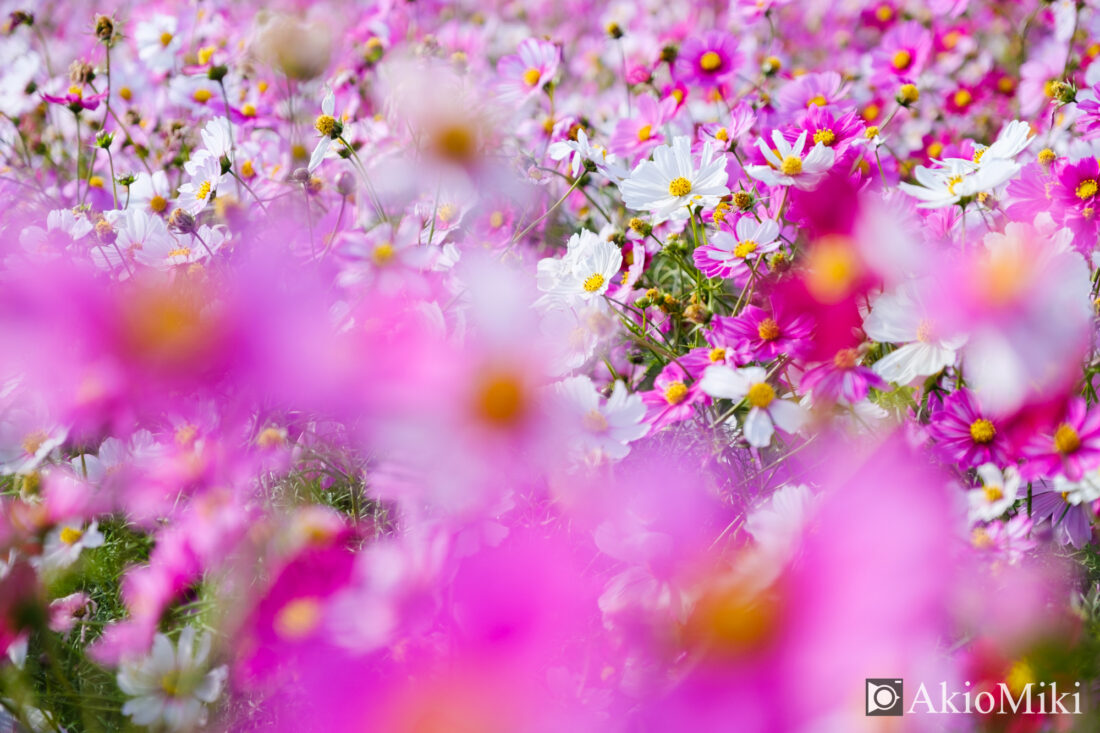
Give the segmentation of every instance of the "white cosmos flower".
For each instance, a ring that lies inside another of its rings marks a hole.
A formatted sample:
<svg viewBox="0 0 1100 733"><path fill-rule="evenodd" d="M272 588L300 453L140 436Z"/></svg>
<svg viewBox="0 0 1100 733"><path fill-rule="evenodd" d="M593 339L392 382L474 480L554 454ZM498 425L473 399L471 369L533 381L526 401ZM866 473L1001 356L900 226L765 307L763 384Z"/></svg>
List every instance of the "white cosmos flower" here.
<svg viewBox="0 0 1100 733"><path fill-rule="evenodd" d="M1084 503L1090 503L1100 499L1100 469L1092 469L1084 473L1079 480L1073 481L1060 474L1056 475L1053 481L1055 490L1062 494L1067 504L1075 506Z"/></svg>
<svg viewBox="0 0 1100 733"><path fill-rule="evenodd" d="M700 390L712 397L730 399L736 401L745 399L751 407L743 425L744 437L749 444L758 448L768 447L776 426L788 433L795 433L805 424L806 414L802 407L792 402L776 398L775 390L766 382L767 372L761 367L745 367L736 370L724 365L712 365L707 368L700 383Z"/></svg>
<svg viewBox="0 0 1100 733"><path fill-rule="evenodd" d="M903 345L873 364L872 369L886 380L901 385L906 385L918 378L930 376L957 362L957 351L965 342L965 336L955 336L939 333L933 321L927 317L927 310L917 297L913 285L903 285L895 291L880 295L873 303L870 312L864 320L863 330L875 341Z"/></svg>
<svg viewBox="0 0 1100 733"><path fill-rule="evenodd" d="M537 302L541 305L556 301L576 304L596 298L606 292L622 266L622 255L617 245L588 230L583 230L570 238L565 256L561 258L545 258L538 263L538 288L547 294Z"/></svg>
<svg viewBox="0 0 1100 733"><path fill-rule="evenodd" d="M685 136L677 136L671 146L666 145L655 148L652 161L642 161L620 185L624 203L630 209L650 211L656 220L689 218L693 207L700 206L707 208L716 205L721 197L728 195L725 155L715 155L710 140L704 144L698 167L694 164L691 152L691 139Z"/></svg>
<svg viewBox="0 0 1100 733"><path fill-rule="evenodd" d="M210 120L201 131L201 138L206 149L217 158L226 157L232 159L232 134L230 124L227 118L223 116Z"/></svg>
<svg viewBox="0 0 1100 733"><path fill-rule="evenodd" d="M215 701L220 695L228 673L225 665L206 671L211 645L210 633L204 633L196 639L196 630L189 625L180 633L178 645L174 645L166 635L157 633L150 654L142 659L124 661L120 666L117 678L119 689L132 698L123 705L122 712L137 725L152 727L162 726L173 731L192 730L204 725L207 715L206 705Z"/></svg>
<svg viewBox="0 0 1100 733"><path fill-rule="evenodd" d="M617 460L625 457L629 452L629 443L644 437L648 431L648 424L644 422L646 408L639 394L630 394L623 382L616 382L610 397L602 405L599 393L589 377L582 375L565 379L553 385L555 392L562 400L566 409L576 420L578 425L570 441L570 450L575 458L597 464L606 458Z"/></svg>
<svg viewBox="0 0 1100 733"><path fill-rule="evenodd" d="M620 183L630 172L619 163L617 156L607 151L603 146L592 144L584 130L579 129L576 140L565 140L556 142L550 145L547 151L550 159L557 160L569 159L569 171L575 178L582 172L584 160L589 160L595 165L598 171L613 182Z"/></svg>
<svg viewBox="0 0 1100 733"><path fill-rule="evenodd" d="M792 146L778 129L772 132L773 150L762 137L757 143L769 165L754 165L746 166L745 170L748 175L770 186L794 186L800 189L809 190L815 188L833 165L835 158L835 151L821 143L816 143L809 151L805 152L808 133L803 131Z"/></svg>
<svg viewBox="0 0 1100 733"><path fill-rule="evenodd" d="M952 158L941 162L938 168L917 167L914 172L918 185L903 182L898 185L902 191L920 200L918 208L942 208L956 204L963 198L991 191L1014 177L1020 171L1020 165L1014 161L992 156L989 161L979 165L963 159Z"/></svg>
<svg viewBox="0 0 1100 733"><path fill-rule="evenodd" d="M995 141L987 147L976 145L975 162L980 166L996 160L1014 161L1018 155L1026 149L1034 139L1030 124L1019 120L1014 120L1007 123L1001 131Z"/></svg>
<svg viewBox="0 0 1100 733"><path fill-rule="evenodd" d="M320 164L328 152L333 141L332 133L327 132L329 123L337 124L335 116L335 98L334 93L330 88L323 98L321 106L322 115L318 117L315 127L320 135L319 139L310 159L308 170L312 173Z"/></svg>
<svg viewBox="0 0 1100 733"><path fill-rule="evenodd" d="M781 558L789 557L810 520L816 507L816 497L807 486L788 484L775 491L768 499L749 514L745 522L745 529L762 549Z"/></svg>
<svg viewBox="0 0 1100 733"><path fill-rule="evenodd" d="M220 158L205 150L199 150L184 166L191 179L180 187L178 202L180 207L193 216L202 211L213 198L219 187L227 183L229 179L228 174L223 174Z"/></svg>
<svg viewBox="0 0 1100 733"><path fill-rule="evenodd" d="M167 71L173 67L175 56L180 47L180 40L177 36L177 19L174 15L159 14L146 21L138 24L135 31L135 39L138 49L138 56L151 71L158 72Z"/></svg>
<svg viewBox="0 0 1100 733"><path fill-rule="evenodd" d="M1004 514L1014 504L1021 482L1021 477L1014 467L1008 467L1002 472L995 464L987 463L978 467L977 472L982 481L983 487L968 491L968 517L971 524L979 522L990 522Z"/></svg>
<svg viewBox="0 0 1100 733"><path fill-rule="evenodd" d="M48 572L63 569L72 565L79 557L83 550L99 547L104 544L104 536L98 529L98 522L93 521L86 528L81 521L68 521L50 531L45 538L43 549L39 562L43 570Z"/></svg>

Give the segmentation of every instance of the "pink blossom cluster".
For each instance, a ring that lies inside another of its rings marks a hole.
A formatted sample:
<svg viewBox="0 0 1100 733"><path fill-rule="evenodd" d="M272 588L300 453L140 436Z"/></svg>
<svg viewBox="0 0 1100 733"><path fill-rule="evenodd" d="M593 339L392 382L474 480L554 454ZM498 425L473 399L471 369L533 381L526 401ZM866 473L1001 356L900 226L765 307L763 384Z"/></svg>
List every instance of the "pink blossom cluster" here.
<svg viewBox="0 0 1100 733"><path fill-rule="evenodd" d="M1088 720L1060 709L1051 688L1100 690L1100 556L1094 531L1100 500L1097 316L1100 300L1100 12L1098 0L769 0L629 2L107 0L0 0L0 561L0 730L453 731L759 731L763 733L945 729L916 689L1034 695L1034 711L950 716L950 731L1068 731ZM882 717L868 678L906 680L896 722Z"/></svg>

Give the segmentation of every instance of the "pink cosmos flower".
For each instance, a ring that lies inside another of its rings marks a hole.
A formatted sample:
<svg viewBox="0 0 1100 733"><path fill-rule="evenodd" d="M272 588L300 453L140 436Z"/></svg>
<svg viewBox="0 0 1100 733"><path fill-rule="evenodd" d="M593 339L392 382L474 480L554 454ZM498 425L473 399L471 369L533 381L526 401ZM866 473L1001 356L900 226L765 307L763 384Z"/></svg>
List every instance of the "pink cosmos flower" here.
<svg viewBox="0 0 1100 733"><path fill-rule="evenodd" d="M786 112L803 112L814 106L822 107L836 103L847 95L849 86L838 72L827 71L825 72L807 74L789 82L779 89L776 95L776 103L780 110Z"/></svg>
<svg viewBox="0 0 1100 733"><path fill-rule="evenodd" d="M963 388L955 391L936 407L934 406L928 430L931 437L935 440L947 459L964 467L974 467L991 462L999 466L1008 465L1010 461L1006 437L998 428L999 419L984 415L981 410L977 399L970 390Z"/></svg>
<svg viewBox="0 0 1100 733"><path fill-rule="evenodd" d="M637 106L634 115L620 119L609 141L608 148L612 153L629 158L632 166L645 157L656 147L664 142L666 137L659 131L675 113L676 101L670 97L659 101L649 95L643 95L636 98L635 102Z"/></svg>
<svg viewBox="0 0 1100 733"><path fill-rule="evenodd" d="M923 71L932 50L932 34L918 21L910 21L892 27L883 37L878 48L872 53L873 82L887 87L896 86L918 77Z"/></svg>
<svg viewBox="0 0 1100 733"><path fill-rule="evenodd" d="M689 38L681 47L677 56L674 68L674 75L676 79L693 83L705 89L714 88L725 81L736 72L742 61L737 41L731 34L713 30L702 35Z"/></svg>
<svg viewBox="0 0 1100 733"><path fill-rule="evenodd" d="M1100 465L1100 410L1089 410L1085 401L1078 398L1068 402L1063 418L1056 424L1034 436L1023 449L1026 475L1033 477L1053 477L1061 473L1071 480L1078 480L1088 471Z"/></svg>
<svg viewBox="0 0 1100 733"><path fill-rule="evenodd" d="M708 277L737 278L746 276L750 270L750 262L759 261L764 255L774 251L780 247L779 228L775 221L768 219L758 221L752 216L742 216L738 221L733 231L722 229L712 235L708 243L693 250L693 261L700 271Z"/></svg>
<svg viewBox="0 0 1100 733"><path fill-rule="evenodd" d="M666 425L690 419L693 415L697 405L708 405L711 399L699 389L698 381L687 385L688 378L686 373L676 362L670 362L655 379L653 390L641 393L648 410L646 419L652 426L653 433Z"/></svg>
<svg viewBox="0 0 1100 733"><path fill-rule="evenodd" d="M42 94L43 98L50 103L64 105L76 114L84 110L94 110L98 108L100 102L108 96L106 92L85 96L81 86L72 85L64 95Z"/></svg>
<svg viewBox="0 0 1100 733"><path fill-rule="evenodd" d="M802 377L800 388L806 392L811 392L816 400L821 399L833 402L843 401L849 404L855 404L865 399L870 389L889 390L888 384L869 367L858 364L858 351L854 349L844 349L839 351L831 362L825 362L806 371Z"/></svg>
<svg viewBox="0 0 1100 733"><path fill-rule="evenodd" d="M1053 185L1048 189L1051 202L1051 214L1059 222L1073 230L1079 249L1089 251L1094 247L1100 224L1097 214L1097 208L1100 203L1100 164L1095 157L1086 157L1075 163L1066 162L1058 168Z"/></svg>
<svg viewBox="0 0 1100 733"><path fill-rule="evenodd" d="M1093 513L1090 505L1086 503L1074 504L1067 502L1064 493L1045 483L1040 483L1033 489L1031 501L1031 517L1040 522L1048 523L1054 531L1054 538L1058 543L1075 547L1082 547L1092 541L1093 535L1092 521ZM997 534L991 534L991 538L997 539Z"/></svg>
<svg viewBox="0 0 1100 733"><path fill-rule="evenodd" d="M516 54L502 58L497 65L501 79L497 87L503 98L518 102L524 102L538 94L544 85L553 78L557 71L560 60L560 49L553 43L529 37L520 43Z"/></svg>
<svg viewBox="0 0 1100 733"><path fill-rule="evenodd" d="M713 327L724 338L745 346L756 360L769 361L783 355L793 358L799 358L809 350L814 321L807 315L790 315L780 304L773 302L771 311L755 306L749 306L737 317L715 317Z"/></svg>

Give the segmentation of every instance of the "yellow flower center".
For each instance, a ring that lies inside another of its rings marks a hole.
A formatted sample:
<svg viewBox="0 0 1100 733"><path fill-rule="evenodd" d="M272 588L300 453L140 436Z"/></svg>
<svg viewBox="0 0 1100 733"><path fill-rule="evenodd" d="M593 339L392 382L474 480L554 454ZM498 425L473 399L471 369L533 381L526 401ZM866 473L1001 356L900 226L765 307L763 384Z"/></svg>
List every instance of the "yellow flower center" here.
<svg viewBox="0 0 1100 733"><path fill-rule="evenodd" d="M201 48L198 53L198 58L200 65L205 65L209 63L217 49L213 46L206 46Z"/></svg>
<svg viewBox="0 0 1100 733"><path fill-rule="evenodd" d="M775 393L773 388L767 383L756 383L751 386L747 393L746 398L751 406L762 409L768 407L775 398Z"/></svg>
<svg viewBox="0 0 1100 733"><path fill-rule="evenodd" d="M267 449L281 446L286 443L287 435L286 430L275 427L267 427L257 436L256 443L261 448Z"/></svg>
<svg viewBox="0 0 1100 733"><path fill-rule="evenodd" d="M395 252L393 245L387 242L377 245L372 252L372 260L377 265L382 266L388 263L393 259Z"/></svg>
<svg viewBox="0 0 1100 733"><path fill-rule="evenodd" d="M177 697L179 693L180 672L176 669L172 669L163 675L160 681L160 685L163 691L170 697Z"/></svg>
<svg viewBox="0 0 1100 733"><path fill-rule="evenodd" d="M802 171L803 167L802 159L797 156L789 155L782 160L781 166L781 170L784 175L791 176L799 175Z"/></svg>
<svg viewBox="0 0 1100 733"><path fill-rule="evenodd" d="M1057 429L1054 435L1054 447L1057 452L1064 455L1070 454L1078 450L1081 444L1080 437L1074 428L1067 423L1063 423Z"/></svg>
<svg viewBox="0 0 1100 733"><path fill-rule="evenodd" d="M131 90L128 86L124 86L119 89L119 97L125 101L131 101L133 95Z"/></svg>
<svg viewBox="0 0 1100 733"><path fill-rule="evenodd" d="M892 64L895 69L900 71L908 68L912 62L912 56L910 52L904 49L896 52L892 59Z"/></svg>
<svg viewBox="0 0 1100 733"><path fill-rule="evenodd" d="M1081 182L1076 188L1075 192L1077 197L1082 200L1086 200L1096 195L1098 188L1098 182L1094 179L1088 179Z"/></svg>
<svg viewBox="0 0 1100 733"><path fill-rule="evenodd" d="M996 430L994 424L988 419L981 418L974 421L969 428L970 434L974 442L980 444L985 445L991 443L996 435Z"/></svg>
<svg viewBox="0 0 1100 733"><path fill-rule="evenodd" d="M953 98L954 104L960 108L969 106L973 101L973 97L970 91L965 89L960 89L954 93Z"/></svg>
<svg viewBox="0 0 1100 733"><path fill-rule="evenodd" d="M597 409L593 409L585 414L582 420L582 424L586 430L592 433L605 433L609 428L609 424L605 416Z"/></svg>
<svg viewBox="0 0 1100 733"><path fill-rule="evenodd" d="M975 151L972 157L972 161L975 163L980 163L982 158L986 152L986 148L982 148Z"/></svg>
<svg viewBox="0 0 1100 733"><path fill-rule="evenodd" d="M333 116L325 114L317 117L314 127L323 137L331 137L336 129L337 121Z"/></svg>
<svg viewBox="0 0 1100 733"><path fill-rule="evenodd" d="M834 366L840 369L850 369L855 366L858 358L858 351L853 348L839 350L834 356Z"/></svg>
<svg viewBox="0 0 1100 733"><path fill-rule="evenodd" d="M672 196L681 197L690 194L692 190L692 184L688 179L681 177L677 177L670 182L669 187L669 192Z"/></svg>
<svg viewBox="0 0 1100 733"><path fill-rule="evenodd" d="M934 333L934 323L928 319L922 319L918 325L916 335L917 340L923 343L928 343L932 340Z"/></svg>
<svg viewBox="0 0 1100 733"><path fill-rule="evenodd" d="M1038 681L1035 672L1026 659L1022 659L1013 663L1005 678L1006 683L1013 694L1018 695L1024 691L1029 684L1034 684Z"/></svg>
<svg viewBox="0 0 1100 733"><path fill-rule="evenodd" d="M172 250L168 255L168 257L186 257L190 256L191 252L190 248L183 247Z"/></svg>
<svg viewBox="0 0 1100 733"><path fill-rule="evenodd" d="M665 398L667 403L671 405L676 405L684 401L688 395L688 387L681 381L674 381L668 385L665 391Z"/></svg>
<svg viewBox="0 0 1100 733"><path fill-rule="evenodd" d="M807 102L807 107L812 106L817 106L822 107L826 105L827 101L824 96L819 94L811 98Z"/></svg>
<svg viewBox="0 0 1100 733"><path fill-rule="evenodd" d="M240 165L240 175L245 178L251 178L255 176L255 170L252 161L246 160Z"/></svg>
<svg viewBox="0 0 1100 733"><path fill-rule="evenodd" d="M836 140L836 135L831 129L825 128L814 133L813 139L815 144L820 143L828 147L833 145Z"/></svg>
<svg viewBox="0 0 1100 733"><path fill-rule="evenodd" d="M709 51L704 53L699 62L701 69L707 72L712 72L718 69L722 66L722 60L719 54L713 51Z"/></svg>
<svg viewBox="0 0 1100 733"><path fill-rule="evenodd" d="M586 278L583 284L583 287L586 292L593 293L599 290L603 286L606 281L604 276L599 273L594 273L587 278Z"/></svg>
<svg viewBox="0 0 1100 733"><path fill-rule="evenodd" d="M477 137L474 130L463 124L452 124L439 129L434 138L434 144L437 151L444 158L460 163L469 161L477 151Z"/></svg>
<svg viewBox="0 0 1100 733"><path fill-rule="evenodd" d="M162 213L167 209L168 201L163 197L158 195L154 195L149 202L150 209L157 214Z"/></svg>
<svg viewBox="0 0 1100 733"><path fill-rule="evenodd" d="M528 68L523 75L523 81L528 86L533 87L540 81L541 73L537 68Z"/></svg>
<svg viewBox="0 0 1100 733"><path fill-rule="evenodd" d="M894 14L892 7L888 5L884 4L877 7L875 13L876 18L881 22L886 22L892 19Z"/></svg>
<svg viewBox="0 0 1100 733"><path fill-rule="evenodd" d="M759 338L765 341L774 341L780 337L781 331L776 321L771 318L766 318L758 325L758 334Z"/></svg>
<svg viewBox="0 0 1100 733"><path fill-rule="evenodd" d="M503 225L504 221L504 216L502 212L498 211L494 211L490 216L489 222L491 227L495 229L499 228Z"/></svg>
<svg viewBox="0 0 1100 733"><path fill-rule="evenodd" d="M527 410L527 400L523 384L516 376L508 372L496 372L488 375L482 379L477 392L477 412L481 419L493 426L502 428L510 426L519 421Z"/></svg>
<svg viewBox="0 0 1100 733"><path fill-rule="evenodd" d="M213 94L209 89L199 88L194 91L193 96L193 100L198 103L204 104L212 98Z"/></svg>
<svg viewBox="0 0 1100 733"><path fill-rule="evenodd" d="M972 531L971 538L971 542L974 547L978 549L987 549L993 546L994 542L992 538L984 528L978 527Z"/></svg>
<svg viewBox="0 0 1100 733"><path fill-rule="evenodd" d="M298 640L308 636L315 630L320 623L322 615L322 609L320 604L315 598L298 598L289 602L279 610L274 619L274 629L280 637L290 640Z"/></svg>
<svg viewBox="0 0 1100 733"><path fill-rule="evenodd" d="M196 198L201 200L207 198L211 191L212 186L210 181L203 181L200 185L196 191Z"/></svg>
<svg viewBox="0 0 1100 733"><path fill-rule="evenodd" d="M711 349L708 355L709 360L714 363L725 361L726 355L726 349L721 347L716 347Z"/></svg>
<svg viewBox="0 0 1100 733"><path fill-rule="evenodd" d="M652 125L644 125L638 130L637 134L637 138L639 142L644 142L648 140L652 137Z"/></svg>
<svg viewBox="0 0 1100 733"><path fill-rule="evenodd" d="M957 175L950 178L948 182L947 190L950 195L955 195L955 187L964 180L961 175Z"/></svg>
<svg viewBox="0 0 1100 733"><path fill-rule="evenodd" d="M734 255L740 258L745 258L758 249L758 243L752 240L746 240L741 242L740 242L734 251Z"/></svg>
<svg viewBox="0 0 1100 733"><path fill-rule="evenodd" d="M993 503L1001 500L1004 496L1002 489L1000 487L990 485L983 488L984 495L988 503Z"/></svg>
<svg viewBox="0 0 1100 733"><path fill-rule="evenodd" d="M160 42L163 47L167 47L173 39L174 35L168 32L163 32L160 36Z"/></svg>
<svg viewBox="0 0 1100 733"><path fill-rule="evenodd" d="M77 529L70 527L65 527L60 531L59 538L64 544L71 546L74 545L81 540L84 534L82 530Z"/></svg>
<svg viewBox="0 0 1100 733"><path fill-rule="evenodd" d="M728 132L726 128L722 127L717 130L714 135L717 140L724 142L728 142L729 136Z"/></svg>
<svg viewBox="0 0 1100 733"><path fill-rule="evenodd" d="M257 113L256 107L252 103L247 103L242 106L241 111L242 115L246 117L255 117Z"/></svg>
<svg viewBox="0 0 1100 733"><path fill-rule="evenodd" d="M41 430L36 430L27 434L22 441L22 447L25 453L29 455L35 455L39 449L48 437L47 433Z"/></svg>

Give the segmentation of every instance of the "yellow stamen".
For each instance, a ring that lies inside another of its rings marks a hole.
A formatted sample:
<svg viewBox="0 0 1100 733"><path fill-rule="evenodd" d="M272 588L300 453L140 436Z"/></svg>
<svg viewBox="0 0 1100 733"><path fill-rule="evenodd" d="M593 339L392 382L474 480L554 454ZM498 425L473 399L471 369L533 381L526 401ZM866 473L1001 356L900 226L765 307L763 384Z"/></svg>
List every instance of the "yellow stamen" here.
<svg viewBox="0 0 1100 733"><path fill-rule="evenodd" d="M133 95L131 90L128 86L124 86L119 89L119 97L125 101L131 101Z"/></svg>
<svg viewBox="0 0 1100 733"><path fill-rule="evenodd" d="M793 176L801 174L803 167L803 162L799 156L789 155L782 160L781 167L781 171L784 175Z"/></svg>
<svg viewBox="0 0 1100 733"><path fill-rule="evenodd" d="M157 214L162 213L166 210L168 203L167 199L158 195L154 195L149 202L150 209Z"/></svg>
<svg viewBox="0 0 1100 733"><path fill-rule="evenodd" d="M599 273L593 273L583 282L583 287L586 292L593 293L599 290L603 286L606 281L603 275Z"/></svg>
<svg viewBox="0 0 1100 733"><path fill-rule="evenodd" d="M524 73L522 79L527 86L533 87L540 81L541 73L537 68L528 68Z"/></svg>
<svg viewBox="0 0 1100 733"><path fill-rule="evenodd" d="M820 143L828 147L833 145L836 140L836 134L830 129L826 128L817 131L814 133L813 140L815 144Z"/></svg>
<svg viewBox="0 0 1100 733"><path fill-rule="evenodd" d="M726 349L721 347L714 347L708 354L709 361L716 363L724 361L726 357Z"/></svg>
<svg viewBox="0 0 1100 733"><path fill-rule="evenodd" d="M758 325L758 335L761 340L770 342L779 338L781 334L781 330L775 320L771 318L766 318Z"/></svg>
<svg viewBox="0 0 1100 733"><path fill-rule="evenodd" d="M682 177L677 177L670 182L669 187L669 192L672 196L681 197L690 194L692 190L692 185L690 181Z"/></svg>
<svg viewBox="0 0 1100 733"><path fill-rule="evenodd" d="M752 240L745 240L738 244L734 251L734 256L741 258L745 258L752 253L756 251L758 247L758 243Z"/></svg>
<svg viewBox="0 0 1100 733"><path fill-rule="evenodd" d="M729 136L727 129L723 127L717 130L714 134L714 137L718 140L724 142L728 142Z"/></svg>
<svg viewBox="0 0 1100 733"><path fill-rule="evenodd" d="M996 435L996 430L994 424L988 419L981 418L974 421L969 428L970 434L974 442L980 444L985 445L991 443Z"/></svg>
<svg viewBox="0 0 1100 733"><path fill-rule="evenodd" d="M1077 197L1082 200L1086 200L1096 195L1098 190L1098 182L1094 179L1086 179L1077 186L1075 192Z"/></svg>
<svg viewBox="0 0 1100 733"><path fill-rule="evenodd" d="M309 636L318 626L322 617L322 608L319 602L313 598L298 598L289 602L278 611L275 617L273 625L276 632L280 637L290 640L298 640Z"/></svg>
<svg viewBox="0 0 1100 733"><path fill-rule="evenodd" d="M330 137L335 133L337 125L337 121L333 116L325 114L317 117L314 127L323 137Z"/></svg>
<svg viewBox="0 0 1100 733"><path fill-rule="evenodd" d="M395 250L392 244L387 242L377 245L372 252L372 259L375 264L379 266L383 266L391 261L395 254Z"/></svg>
<svg viewBox="0 0 1100 733"><path fill-rule="evenodd" d="M527 399L523 385L515 375L507 372L500 372L487 375L481 380L477 394L477 411L482 420L496 427L507 427L516 423L523 417L527 408Z"/></svg>
<svg viewBox="0 0 1100 733"><path fill-rule="evenodd" d="M209 89L203 88L199 88L194 91L193 96L193 100L198 103L204 104L212 98L213 94Z"/></svg>
<svg viewBox="0 0 1100 733"><path fill-rule="evenodd" d="M207 198L211 191L212 185L210 181L203 181L196 191L196 199L202 200Z"/></svg>
<svg viewBox="0 0 1100 733"><path fill-rule="evenodd" d="M775 398L775 393L773 388L767 383L756 383L751 386L747 393L746 398L751 406L762 409L768 407Z"/></svg>
<svg viewBox="0 0 1100 733"><path fill-rule="evenodd" d="M907 69L912 64L912 56L910 52L903 49L895 53L892 59L892 64L895 69L899 71Z"/></svg>
<svg viewBox="0 0 1100 733"><path fill-rule="evenodd" d="M1003 492L1000 487L994 486L986 486L983 488L984 496L989 503L993 503L1001 500L1004 496Z"/></svg>
<svg viewBox="0 0 1100 733"><path fill-rule="evenodd" d="M71 546L77 543L82 539L84 532L81 530L70 527L63 527L60 532L59 537L62 543Z"/></svg>
<svg viewBox="0 0 1100 733"><path fill-rule="evenodd" d="M689 390L685 384L681 381L674 381L667 386L664 395L667 403L671 405L676 405L682 402L687 398Z"/></svg>
<svg viewBox="0 0 1100 733"><path fill-rule="evenodd" d="M819 94L811 98L807 101L807 107L812 106L817 106L821 107L826 106L827 102L826 98L822 95Z"/></svg>
<svg viewBox="0 0 1100 733"><path fill-rule="evenodd" d="M160 42L163 47L167 47L172 41L174 37L171 33L167 32L163 32L160 37Z"/></svg>
<svg viewBox="0 0 1100 733"><path fill-rule="evenodd" d="M605 416L597 409L592 409L582 417L582 423L585 429L592 433L602 433L607 432L609 428L609 424Z"/></svg>
<svg viewBox="0 0 1100 733"><path fill-rule="evenodd" d="M713 51L707 51L700 59L699 64L702 70L708 72L712 72L718 69L722 66L722 60L719 54Z"/></svg>
<svg viewBox="0 0 1100 733"><path fill-rule="evenodd" d="M638 130L637 134L637 138L639 142L644 142L649 140L652 136L652 125L644 125Z"/></svg>
<svg viewBox="0 0 1100 733"><path fill-rule="evenodd" d="M1062 423L1057 429L1054 435L1054 447L1057 452L1064 455L1073 453L1079 449L1081 445L1081 441L1079 435L1073 427L1066 423Z"/></svg>
<svg viewBox="0 0 1100 733"><path fill-rule="evenodd" d="M961 89L954 93L953 98L954 103L957 107L964 108L970 105L973 101L973 95L969 90Z"/></svg>
<svg viewBox="0 0 1100 733"><path fill-rule="evenodd" d="M175 249L168 253L168 257L183 257L185 258L190 256L191 252L190 248L183 247Z"/></svg>

